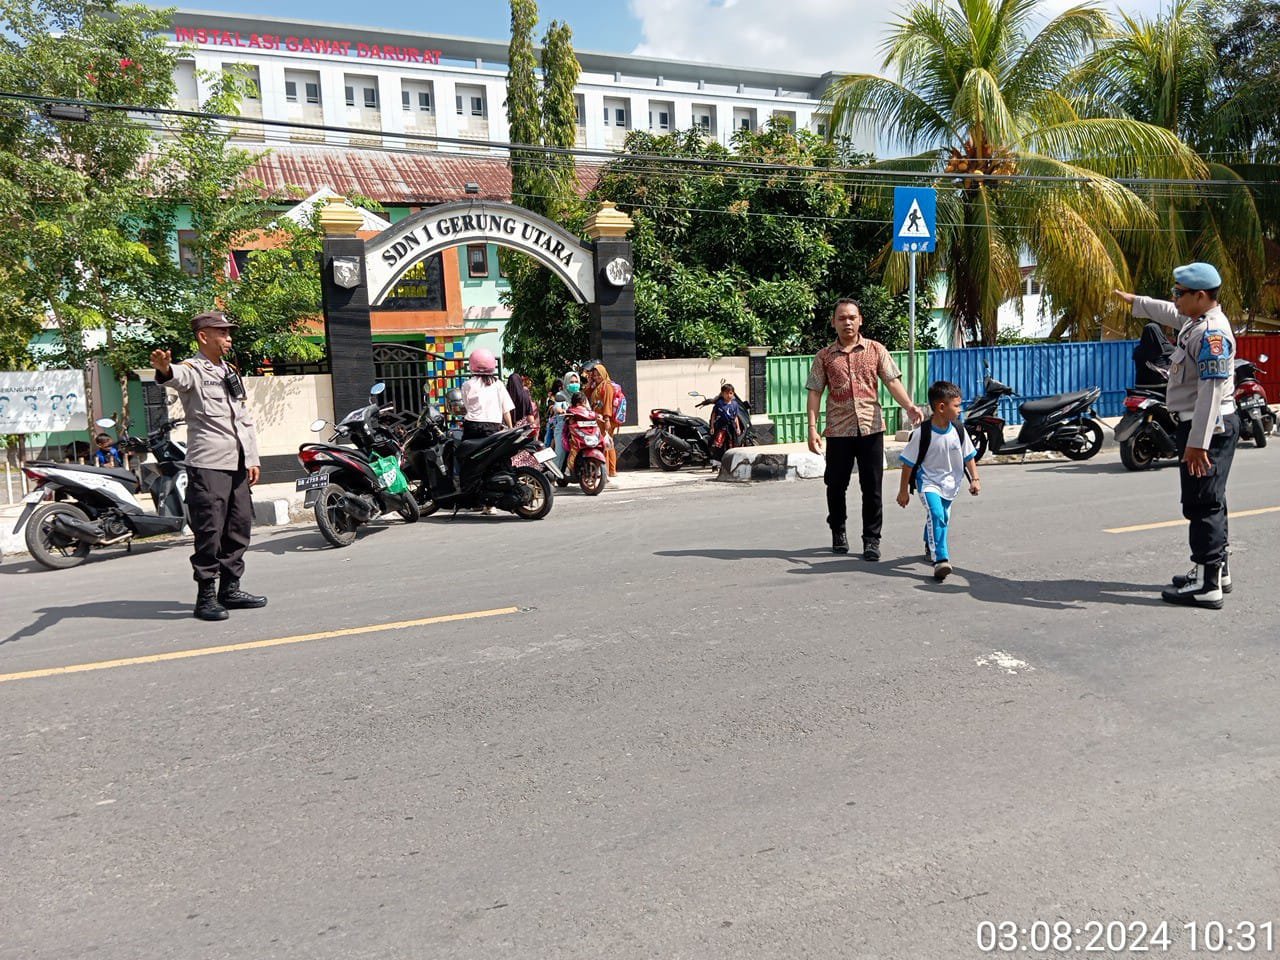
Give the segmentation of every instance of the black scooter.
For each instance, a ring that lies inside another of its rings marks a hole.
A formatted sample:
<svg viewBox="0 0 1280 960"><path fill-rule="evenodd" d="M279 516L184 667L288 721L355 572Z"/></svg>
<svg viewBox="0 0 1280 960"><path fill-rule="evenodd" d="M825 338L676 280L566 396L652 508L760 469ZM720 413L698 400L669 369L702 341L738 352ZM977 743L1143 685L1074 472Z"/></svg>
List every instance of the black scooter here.
<svg viewBox="0 0 1280 960"><path fill-rule="evenodd" d="M25 541L35 561L54 570L72 567L84 562L93 547L124 545L130 550L134 539L179 533L187 523L185 450L171 438L171 431L184 421L164 419L144 440L136 437L122 437L120 446L132 453L152 453L157 461L143 464L143 482L130 470L37 460L25 463L22 471L38 485L25 499L26 505L13 530L15 534L25 524ZM155 514L146 513L134 494L148 491L155 506ZM115 425L113 420L98 420L97 426L107 430Z"/></svg>
<svg viewBox="0 0 1280 960"><path fill-rule="evenodd" d="M1125 413L1114 429L1114 435L1120 446L1121 460L1126 469L1137 471L1149 469L1161 461L1177 461L1180 457L1176 438L1179 418L1168 409L1166 401L1167 388L1163 386L1145 385L1127 389L1124 403ZM1149 363L1148 367L1166 382L1169 375L1167 366Z"/></svg>
<svg viewBox="0 0 1280 960"><path fill-rule="evenodd" d="M713 436L709 422L698 417L684 414L679 410L661 408L650 411L651 429L646 433L645 440L657 463L665 471L675 471L686 465L706 465L721 459L729 447L727 438L719 436L725 431L719 431ZM743 429L734 446L756 446L758 440L751 425L749 401L739 398L743 413ZM689 396L700 399L697 409L713 405L716 398L709 398L697 391L690 391Z"/></svg>
<svg viewBox="0 0 1280 960"><path fill-rule="evenodd" d="M296 480L296 490L305 491L304 506L314 508L317 525L325 539L336 547L346 547L355 541L359 526L394 510L406 523L415 523L420 517L419 507L404 478L400 464L402 449L395 433L400 421L392 405L380 406L376 401L386 388L378 382L370 391L370 404L351 412L337 425L328 443L302 443L297 459L309 475ZM312 432L321 432L329 423L321 418L311 424ZM338 445L339 439L352 445Z"/></svg>
<svg viewBox="0 0 1280 960"><path fill-rule="evenodd" d="M504 430L482 439L463 440L450 429L443 412L429 404L406 441L405 472L422 514L428 517L441 508L466 509L496 507L528 520L541 520L553 507L553 488L544 466L555 458L555 451L542 446L532 430L526 427ZM540 467L511 465L512 457L523 451L531 454Z"/></svg>
<svg viewBox="0 0 1280 960"><path fill-rule="evenodd" d="M984 380L984 391L965 414L964 421L979 459L989 450L996 455L1013 455L1045 451L1062 453L1070 459L1080 461L1090 459L1098 453L1103 443L1103 428L1092 408L1101 393L1098 387L1022 403L1018 409L1025 420L1016 439L1006 443L1004 436L1005 420L995 415L1001 397L1016 395L1012 388L992 378L988 372Z"/></svg>

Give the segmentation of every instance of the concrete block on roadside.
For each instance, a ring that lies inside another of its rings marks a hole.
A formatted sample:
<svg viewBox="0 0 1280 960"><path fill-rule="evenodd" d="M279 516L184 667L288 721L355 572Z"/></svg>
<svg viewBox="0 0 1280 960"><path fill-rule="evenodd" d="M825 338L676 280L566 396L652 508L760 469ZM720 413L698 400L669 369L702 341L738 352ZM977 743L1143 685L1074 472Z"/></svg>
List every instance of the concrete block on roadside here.
<svg viewBox="0 0 1280 960"><path fill-rule="evenodd" d="M809 452L804 453L792 454L788 455L788 462L795 470L798 479L820 479L825 475L825 457Z"/></svg>
<svg viewBox="0 0 1280 960"><path fill-rule="evenodd" d="M290 523L289 506L289 500L281 498L254 501L254 525L259 526L281 526Z"/></svg>
<svg viewBox="0 0 1280 960"><path fill-rule="evenodd" d="M807 452L778 452L755 448L739 448L728 451L721 462L720 471L717 480L731 482L747 482L807 479L823 476L825 464L823 457Z"/></svg>

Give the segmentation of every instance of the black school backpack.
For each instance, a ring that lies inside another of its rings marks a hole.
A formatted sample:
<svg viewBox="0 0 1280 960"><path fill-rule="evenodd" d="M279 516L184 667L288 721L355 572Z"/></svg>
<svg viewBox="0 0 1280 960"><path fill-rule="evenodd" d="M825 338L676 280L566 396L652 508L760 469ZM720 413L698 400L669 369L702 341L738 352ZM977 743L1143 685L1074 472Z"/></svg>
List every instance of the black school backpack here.
<svg viewBox="0 0 1280 960"><path fill-rule="evenodd" d="M913 494L917 491L917 480L920 468L924 461L930 445L933 432L930 420L924 420L917 429L921 431L920 442L915 466L912 467L909 476L909 492Z"/></svg>

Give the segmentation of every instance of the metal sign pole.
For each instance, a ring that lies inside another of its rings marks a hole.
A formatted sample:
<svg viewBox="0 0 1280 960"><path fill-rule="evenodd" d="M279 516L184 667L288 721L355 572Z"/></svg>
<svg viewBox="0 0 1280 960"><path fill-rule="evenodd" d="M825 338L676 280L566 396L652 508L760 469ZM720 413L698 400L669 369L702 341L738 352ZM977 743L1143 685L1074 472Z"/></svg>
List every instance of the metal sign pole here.
<svg viewBox="0 0 1280 960"><path fill-rule="evenodd" d="M915 350L916 346L916 299L917 253L913 250L909 255L909 341L907 383L907 393L914 403Z"/></svg>

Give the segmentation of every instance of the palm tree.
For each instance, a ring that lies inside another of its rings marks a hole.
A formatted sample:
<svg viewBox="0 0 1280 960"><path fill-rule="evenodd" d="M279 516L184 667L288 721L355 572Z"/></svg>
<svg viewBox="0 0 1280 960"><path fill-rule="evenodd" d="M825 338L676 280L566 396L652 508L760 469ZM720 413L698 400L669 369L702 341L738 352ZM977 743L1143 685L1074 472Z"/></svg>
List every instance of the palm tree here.
<svg viewBox="0 0 1280 960"><path fill-rule="evenodd" d="M1145 199L1113 179L1119 177L1203 178L1206 167L1171 130L1132 118L1101 115L1085 98L1072 96L1068 82L1078 64L1111 32L1107 16L1091 2L1072 7L1036 29L1037 0L921 0L895 22L886 41L883 71L894 75L849 74L832 85L825 104L833 135L869 124L910 155L879 163L881 167L937 173L939 250L924 267L946 271L951 310L969 333L986 344L995 342L997 308L1020 289L1019 256L1030 251L1055 307L1066 312L1065 327L1080 337L1096 336L1106 318L1121 322L1109 291L1132 282L1120 237L1160 226ZM905 255L886 253L886 278L895 285L905 281Z"/></svg>
<svg viewBox="0 0 1280 960"><path fill-rule="evenodd" d="M1217 264L1224 280L1223 300L1229 314L1237 315L1246 304L1254 304L1264 269L1262 226L1253 197L1237 171L1213 157L1230 158L1239 122L1240 102L1219 93L1217 59L1202 3L1197 0L1177 0L1166 13L1152 19L1122 15L1120 28L1083 62L1073 78L1080 95L1102 111L1154 124L1170 131L1204 157L1207 179L1202 188L1149 187L1142 190L1165 230L1123 238L1138 287L1163 289L1172 266L1197 258Z"/></svg>

